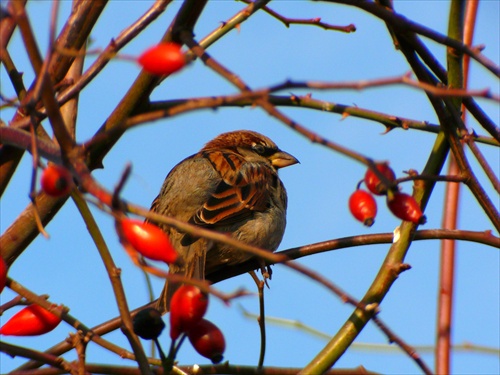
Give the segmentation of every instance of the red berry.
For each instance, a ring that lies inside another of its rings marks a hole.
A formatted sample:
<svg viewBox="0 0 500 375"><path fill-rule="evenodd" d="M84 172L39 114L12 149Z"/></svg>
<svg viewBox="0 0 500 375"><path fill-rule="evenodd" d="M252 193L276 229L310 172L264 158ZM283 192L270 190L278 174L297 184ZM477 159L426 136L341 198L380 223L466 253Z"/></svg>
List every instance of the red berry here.
<svg viewBox="0 0 500 375"><path fill-rule="evenodd" d="M349 201L349 208L352 214L357 220L361 221L364 225L369 226L373 225L374 221L377 211L377 207L376 202L374 198L371 194L364 190L358 189L350 196Z"/></svg>
<svg viewBox="0 0 500 375"><path fill-rule="evenodd" d="M188 332L188 336L191 343L197 352L201 355L211 360L215 364L221 362L223 358L223 354L225 350L225 340L223 335L219 328L209 321L202 318L194 328Z"/></svg>
<svg viewBox="0 0 500 375"><path fill-rule="evenodd" d="M124 219L120 221L121 229L121 233L126 241L138 252L147 258L154 260L163 261L169 264L174 263L177 259L178 255L165 232L164 232L156 225L132 219Z"/></svg>
<svg viewBox="0 0 500 375"><path fill-rule="evenodd" d="M397 217L403 220L412 222L416 224L423 224L426 222L426 218L423 214L418 203L417 203L413 197L404 193L396 192L387 198L387 204L392 213Z"/></svg>
<svg viewBox="0 0 500 375"><path fill-rule="evenodd" d="M72 185L72 180L71 175L67 169L60 165L50 164L44 170L41 177L41 186L43 190L47 195L55 197L59 197L67 195L71 191Z"/></svg>
<svg viewBox="0 0 500 375"><path fill-rule="evenodd" d="M0 257L0 293L1 293L5 286L7 277L7 272L8 268L5 262L1 256Z"/></svg>
<svg viewBox="0 0 500 375"><path fill-rule="evenodd" d="M51 331L61 322L61 318L38 305L34 304L26 307L17 313L0 328L0 334L16 336L30 336L41 335Z"/></svg>
<svg viewBox="0 0 500 375"><path fill-rule="evenodd" d="M364 180L368 190L374 194L379 195L383 195L387 194L387 186L384 185L379 178L372 169L368 169L365 174ZM387 179L390 182L394 181L396 178L394 171L389 167L388 163L377 163L376 166L377 170L381 172Z"/></svg>
<svg viewBox="0 0 500 375"><path fill-rule="evenodd" d="M173 295L170 304L170 335L173 340L177 339L181 333L189 331L192 328L202 319L207 309L208 303L208 296L195 286L186 284L177 289Z"/></svg>
<svg viewBox="0 0 500 375"><path fill-rule="evenodd" d="M181 69L185 64L185 60L181 50L181 46L175 43L166 42L168 43L161 43L148 49L139 56L137 60L140 65L148 72L157 75L165 75L173 73Z"/></svg>

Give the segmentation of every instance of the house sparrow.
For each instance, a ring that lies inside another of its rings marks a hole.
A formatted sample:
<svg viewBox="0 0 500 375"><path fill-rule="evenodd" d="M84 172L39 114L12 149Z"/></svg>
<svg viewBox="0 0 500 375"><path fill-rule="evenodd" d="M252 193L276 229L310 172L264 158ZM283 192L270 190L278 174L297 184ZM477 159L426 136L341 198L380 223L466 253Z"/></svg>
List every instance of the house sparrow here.
<svg viewBox="0 0 500 375"><path fill-rule="evenodd" d="M228 234L233 238L248 244L274 252L281 242L284 233L286 222L287 196L286 191L277 173L278 169L298 163L297 159L289 154L280 150L272 140L254 131L241 130L221 134L209 142L196 154L185 159L175 166L167 176L159 194L152 203L151 211L176 218L180 220ZM182 259L181 264L171 265L170 272L184 275L190 278L204 279L205 275L225 266L238 264L250 259L251 255L221 243L216 243L203 238L196 238L164 224L161 228L168 234L173 245ZM163 313L168 311L171 296L180 285L167 282L157 303L157 309Z"/></svg>

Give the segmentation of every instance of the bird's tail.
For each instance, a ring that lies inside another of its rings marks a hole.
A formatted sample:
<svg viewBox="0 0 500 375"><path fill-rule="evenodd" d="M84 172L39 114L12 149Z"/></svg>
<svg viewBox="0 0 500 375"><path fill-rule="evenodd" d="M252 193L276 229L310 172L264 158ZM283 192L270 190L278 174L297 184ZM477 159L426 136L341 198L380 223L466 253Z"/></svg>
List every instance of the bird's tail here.
<svg viewBox="0 0 500 375"><path fill-rule="evenodd" d="M173 276L170 280L166 280L164 287L156 303L156 308L162 315L170 311L170 302L175 291L184 283L186 279L193 279L204 280L205 276L205 258L206 256L205 245L201 246L204 241L198 241L190 246L184 254L188 255L184 257L182 265L170 265L169 274Z"/></svg>

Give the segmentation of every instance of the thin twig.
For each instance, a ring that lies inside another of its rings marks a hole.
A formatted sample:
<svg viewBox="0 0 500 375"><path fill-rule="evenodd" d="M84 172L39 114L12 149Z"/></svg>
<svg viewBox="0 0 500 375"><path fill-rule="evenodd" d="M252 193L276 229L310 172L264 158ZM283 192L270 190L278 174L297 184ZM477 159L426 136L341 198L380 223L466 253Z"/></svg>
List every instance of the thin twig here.
<svg viewBox="0 0 500 375"><path fill-rule="evenodd" d="M275 253L286 255L287 258L295 260L303 257L321 253L359 246L367 246L377 244L390 244L394 242L394 233L378 233L376 234L369 234L352 236L329 240L288 249ZM489 231L480 232L456 230L431 229L415 231L413 241L450 239L470 241L490 246L496 249L500 249L500 238L495 236ZM259 268L260 264L255 258L239 265L228 267L208 275L207 278L215 283ZM265 262L268 266L276 263L270 262Z"/></svg>
<svg viewBox="0 0 500 375"><path fill-rule="evenodd" d="M327 0L327 2L334 2L356 7L361 9L381 19L391 26L401 34L412 32L422 35L438 43L452 48L461 53L465 53L478 62L498 77L500 77L500 68L493 62L481 54L480 50L471 48L457 40L437 32L429 28L410 20L402 15L379 5L371 1L365 0L358 1L346 0Z"/></svg>
<svg viewBox="0 0 500 375"><path fill-rule="evenodd" d="M468 97L463 98L463 103L467 109L471 114L486 131L500 143L500 128L495 123L472 98Z"/></svg>
<svg viewBox="0 0 500 375"><path fill-rule="evenodd" d="M36 204L36 186L37 176L39 161L39 157L37 145L37 138L35 132L34 121L30 123L30 130L32 162L32 166L31 183L30 190L29 194L30 200L33 206L33 212L36 225L39 231L45 238L49 238L49 235L46 231L43 225L40 215L39 211Z"/></svg>
<svg viewBox="0 0 500 375"><path fill-rule="evenodd" d="M486 160L484 156L481 151L472 137L465 137L466 142L473 154L485 173L493 187L500 195L500 181L495 173L493 169Z"/></svg>
<svg viewBox="0 0 500 375"><path fill-rule="evenodd" d="M412 36L407 36L406 41L411 44L415 51L443 84L448 84L448 79L446 70L424 44L420 40L416 35L410 35ZM462 100L464 105L467 109L484 129L500 143L500 129L486 114L471 97L463 97Z"/></svg>
<svg viewBox="0 0 500 375"><path fill-rule="evenodd" d="M191 111L212 108L253 106L257 98L267 98L270 103L278 107L283 106L306 108L320 111L341 114L343 119L350 116L378 122L386 127L386 133L397 127L404 130L415 129L438 134L441 126L424 121L420 121L374 111L354 106L350 106L311 98L310 94L302 96L292 94L288 96L267 95L268 91L264 90L253 90L253 91L224 96L208 97L151 102L149 107L143 112L129 118L122 126L128 129L146 123L176 116ZM477 142L496 146L500 146L499 142L491 138L472 133L467 135ZM89 141L86 145L99 141L97 138Z"/></svg>
<svg viewBox="0 0 500 375"><path fill-rule="evenodd" d="M260 370L263 368L266 350L266 323L265 310L264 291L265 281L259 279L255 271L248 272L254 281L258 289L259 301L259 315L257 318L260 330L261 343L260 347L260 351L257 369Z"/></svg>
<svg viewBox="0 0 500 375"><path fill-rule="evenodd" d="M53 314L58 316L72 327L83 332L90 337L92 341L104 348L113 352L124 358L134 359L135 357L133 354L118 346L102 338L94 331L84 324L78 319L69 314L67 308L56 306L47 301L46 296L42 295L39 296L16 281L9 278L7 280L7 286L12 290L24 298L31 303L35 303L52 312Z"/></svg>
<svg viewBox="0 0 500 375"><path fill-rule="evenodd" d="M99 228L94 218L85 201L80 194L74 191L72 195L73 200L79 211L88 229L90 235L95 244L106 270L111 283L123 324L122 330L127 338L135 354L135 359L144 374L150 373L148 362L140 341L133 331L132 319L130 313L123 286L119 276L120 273L115 264Z"/></svg>
<svg viewBox="0 0 500 375"><path fill-rule="evenodd" d="M0 351L9 355L13 357L18 356L30 359L41 363L47 365L54 367L52 368L60 369L68 373L76 373L76 365L66 361L64 358L53 355L49 353L40 352L35 350L6 343L2 340L0 343Z"/></svg>
<svg viewBox="0 0 500 375"><path fill-rule="evenodd" d="M272 324L290 329L296 329L309 335L324 340L330 340L331 334L321 331L311 326L306 324L299 320L292 319L288 319L280 317L266 316L266 322ZM452 346L453 352L475 352L484 354L497 356L500 355L500 349L494 347L477 345L467 341L461 344L456 344ZM385 353L400 351L400 349L390 344L389 344L355 342L351 345L350 350L354 350ZM435 347L431 345L414 345L413 348L420 353L434 353ZM241 306L239 306L244 317L251 319L255 319L259 316L248 311Z"/></svg>
<svg viewBox="0 0 500 375"><path fill-rule="evenodd" d="M356 26L352 24L345 26L339 26L326 23L322 22L320 17L309 19L289 18L281 15L267 6L265 6L261 9L284 24L288 28L291 24L308 25L317 26L322 28L326 30L332 30L339 31L347 33L356 32ZM247 4L251 4L253 2L249 0L239 0Z"/></svg>
<svg viewBox="0 0 500 375"><path fill-rule="evenodd" d="M435 86L428 83L417 81L411 78L409 74L407 74L391 77L387 77L369 80L361 80L350 82L328 82L306 81L287 81L283 83L272 86L268 89L270 93L286 90L304 88L308 89L329 90L336 89L334 90L346 89L361 90L369 88L375 88L393 85L404 85L416 88L432 94L438 97L479 97L491 99L499 103L500 97L491 93L490 89L472 90L468 90Z"/></svg>
<svg viewBox="0 0 500 375"><path fill-rule="evenodd" d="M430 368L429 368L413 347L404 342L404 340L388 328L378 317L379 316L375 316L371 318L375 324L388 336L389 342L393 342L395 343L414 360L417 365L425 374L430 375L434 374Z"/></svg>

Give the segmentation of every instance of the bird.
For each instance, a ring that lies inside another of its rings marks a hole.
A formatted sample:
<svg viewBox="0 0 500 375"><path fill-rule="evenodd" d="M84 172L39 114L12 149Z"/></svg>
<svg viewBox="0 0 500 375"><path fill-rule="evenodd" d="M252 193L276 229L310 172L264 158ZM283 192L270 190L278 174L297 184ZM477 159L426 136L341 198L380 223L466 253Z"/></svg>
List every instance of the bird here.
<svg viewBox="0 0 500 375"><path fill-rule="evenodd" d="M204 228L227 234L232 238L247 244L273 252L277 249L283 237L286 225L287 193L283 184L278 175L278 169L300 163L294 156L281 150L271 139L257 132L248 130L238 130L221 134L211 140L197 153L179 162L167 175L157 197L153 200L150 210L155 213L165 215ZM169 265L169 272L204 281L206 275L227 266L239 264L251 258L251 255L224 244L193 236L168 225L160 224L178 253L182 261ZM166 281L164 288L155 306L162 314L169 311L170 299L180 284Z"/></svg>

